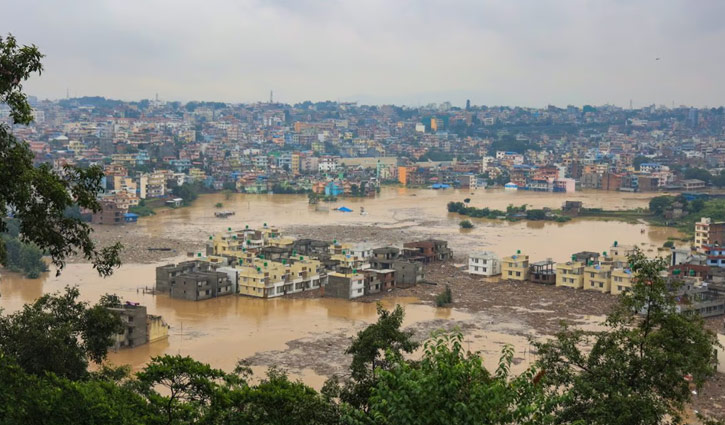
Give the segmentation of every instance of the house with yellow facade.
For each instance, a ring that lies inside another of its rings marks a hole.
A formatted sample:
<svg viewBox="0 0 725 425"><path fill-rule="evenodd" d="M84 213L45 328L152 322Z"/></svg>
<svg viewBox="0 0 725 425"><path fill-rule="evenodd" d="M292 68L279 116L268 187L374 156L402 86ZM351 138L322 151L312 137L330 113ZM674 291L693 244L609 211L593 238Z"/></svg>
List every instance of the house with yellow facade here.
<svg viewBox="0 0 725 425"><path fill-rule="evenodd" d="M609 293L611 288L611 282L612 266L607 264L598 264L594 265L591 265L584 268L584 288L582 289L597 291L604 293Z"/></svg>
<svg viewBox="0 0 725 425"><path fill-rule="evenodd" d="M633 245L621 245L616 240L610 248L609 253L609 257L613 262L620 263L626 263L630 260L628 257L636 252L636 247Z"/></svg>
<svg viewBox="0 0 725 425"><path fill-rule="evenodd" d="M517 254L508 257L504 257L501 261L501 275L502 279L507 279L511 280L524 281L528 280L529 272L529 256L522 254L518 250Z"/></svg>
<svg viewBox="0 0 725 425"><path fill-rule="evenodd" d="M556 286L567 287L577 289L583 288L584 280L583 281L584 273L584 263L577 261L569 261L571 262L557 264L556 269Z"/></svg>
<svg viewBox="0 0 725 425"><path fill-rule="evenodd" d="M322 274L322 264L318 261L302 255L289 260L273 261L255 257L239 259L240 264L234 266L238 271L238 280L239 294L244 295L265 298L270 298L312 289L318 289L325 284L326 276Z"/></svg>
<svg viewBox="0 0 725 425"><path fill-rule="evenodd" d="M631 289L633 276L632 271L629 269L617 268L612 271L611 278L611 294L618 295L622 293Z"/></svg>

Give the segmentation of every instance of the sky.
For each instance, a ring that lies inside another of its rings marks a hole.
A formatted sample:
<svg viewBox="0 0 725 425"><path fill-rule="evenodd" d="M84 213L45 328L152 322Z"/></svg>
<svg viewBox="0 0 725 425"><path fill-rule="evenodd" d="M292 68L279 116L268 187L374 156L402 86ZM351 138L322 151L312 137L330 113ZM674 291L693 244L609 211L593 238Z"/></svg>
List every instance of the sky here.
<svg viewBox="0 0 725 425"><path fill-rule="evenodd" d="M0 0L0 34L12 33L22 44L36 44L45 55L43 74L26 82L27 93L46 99L83 96L99 96L127 100L151 99L157 94L163 100L245 102L267 101L273 89L275 101L290 103L327 100L382 104L391 103L415 106L448 101L461 107L468 98L473 105L547 106L615 104L621 106L670 105L717 106L725 104L725 0L209 0L202 1L168 0Z"/></svg>

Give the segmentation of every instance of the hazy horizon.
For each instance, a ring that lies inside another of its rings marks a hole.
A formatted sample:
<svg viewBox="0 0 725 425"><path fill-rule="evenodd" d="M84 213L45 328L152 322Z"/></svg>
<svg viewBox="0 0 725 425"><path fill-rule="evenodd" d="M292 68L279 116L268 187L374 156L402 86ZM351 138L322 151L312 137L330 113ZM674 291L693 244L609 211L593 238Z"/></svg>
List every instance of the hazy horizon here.
<svg viewBox="0 0 725 425"><path fill-rule="evenodd" d="M382 1L260 0L214 0L198 5L189 2L80 0L65 4L42 0L19 2L2 1L2 34L13 33L21 44L36 44L44 55L45 72L25 83L27 92L44 99L63 99L68 89L72 97L98 96L129 101L159 97L166 100L250 103L267 101L271 89L277 102L293 104L304 101L354 101L364 104L389 104L418 106L449 101L456 107L466 104L534 107L610 104L627 108L631 99L635 108L649 105L715 107L725 104L725 51L720 47L725 37L725 3L713 0L660 2L652 0L619 1L529 0L514 2L495 0L447 2L436 0Z"/></svg>

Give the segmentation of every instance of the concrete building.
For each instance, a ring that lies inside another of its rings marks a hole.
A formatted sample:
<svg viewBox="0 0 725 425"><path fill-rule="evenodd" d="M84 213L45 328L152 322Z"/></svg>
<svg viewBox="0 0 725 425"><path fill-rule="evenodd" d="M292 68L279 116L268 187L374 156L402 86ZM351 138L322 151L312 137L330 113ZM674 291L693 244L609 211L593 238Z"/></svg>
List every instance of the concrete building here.
<svg viewBox="0 0 725 425"><path fill-rule="evenodd" d="M611 282L612 266L605 264L596 264L584 268L584 285L583 289L588 290L592 290L604 293L609 293L611 290Z"/></svg>
<svg viewBox="0 0 725 425"><path fill-rule="evenodd" d="M385 269L381 270L373 269L364 269L365 281L365 295L371 294L392 289L395 287L395 270L391 269Z"/></svg>
<svg viewBox="0 0 725 425"><path fill-rule="evenodd" d="M234 267L238 270L239 282L239 294L256 297L271 298L304 291L318 289L326 285L326 278L320 261L304 256L295 257L289 260L284 259L280 262L257 258L250 254L240 260L240 264Z"/></svg>
<svg viewBox="0 0 725 425"><path fill-rule="evenodd" d="M633 255L636 251L636 246L632 245L620 245L616 240L611 247L608 254L608 258L612 261L616 263L628 263L630 255Z"/></svg>
<svg viewBox="0 0 725 425"><path fill-rule="evenodd" d="M197 260L180 262L179 264L169 264L162 266L156 267L156 283L155 288L157 292L169 293L176 277L185 273L213 271L213 265L208 262Z"/></svg>
<svg viewBox="0 0 725 425"><path fill-rule="evenodd" d="M554 285L556 282L555 263L550 259L532 263L529 267L529 277L532 283L536 283Z"/></svg>
<svg viewBox="0 0 725 425"><path fill-rule="evenodd" d="M707 257L706 264L710 267L714 267L725 268L725 246L715 245L704 245L705 254Z"/></svg>
<svg viewBox="0 0 725 425"><path fill-rule="evenodd" d="M123 324L123 331L116 335L112 349L116 350L124 348L132 348L168 337L168 326L161 316L147 314L147 308L136 303L127 302L119 307L109 308L109 310L118 314Z"/></svg>
<svg viewBox="0 0 725 425"><path fill-rule="evenodd" d="M334 272L328 275L328 280L325 289L325 296L346 299L352 299L363 296L365 292L365 274L352 273L346 274Z"/></svg>
<svg viewBox="0 0 725 425"><path fill-rule="evenodd" d="M412 261L420 261L425 263L429 263L435 261L446 261L452 259L453 256L452 251L447 245L447 241L434 239L404 243L403 254L404 256Z"/></svg>
<svg viewBox="0 0 725 425"><path fill-rule="evenodd" d="M480 252L469 254L468 267L468 272L471 274L480 275L489 277L501 274L501 262L498 256L492 251L482 251Z"/></svg>
<svg viewBox="0 0 725 425"><path fill-rule="evenodd" d="M725 244L725 222L713 222L710 218L702 217L699 222L695 223L695 246L698 252L704 253L707 245Z"/></svg>
<svg viewBox="0 0 725 425"><path fill-rule="evenodd" d="M166 183L167 179L165 174L160 172L153 172L155 173L144 174L139 177L139 197L142 199L163 197L166 193Z"/></svg>
<svg viewBox="0 0 725 425"><path fill-rule="evenodd" d="M614 295L618 295L632 289L632 279L633 277L631 269L618 268L613 270L611 274L611 293Z"/></svg>
<svg viewBox="0 0 725 425"><path fill-rule="evenodd" d="M556 286L573 288L575 289L579 289L583 288L584 280L583 281L584 269L584 263L577 261L571 261L564 263L558 263L556 267Z"/></svg>
<svg viewBox="0 0 725 425"><path fill-rule="evenodd" d="M423 266L421 263L405 261L406 260L397 260L393 262L392 267L395 271L395 285L398 287L409 287L421 282L424 278L424 273Z"/></svg>
<svg viewBox="0 0 725 425"><path fill-rule="evenodd" d="M520 253L520 251L516 254L502 259L502 278L511 280L524 281L528 280L529 276L529 256Z"/></svg>
<svg viewBox="0 0 725 425"><path fill-rule="evenodd" d="M194 301L199 301L232 294L232 283L226 273L208 271L210 272L194 272L186 273L176 276L171 287L170 294L171 298L184 299Z"/></svg>
<svg viewBox="0 0 725 425"><path fill-rule="evenodd" d="M92 224L109 225L120 225L125 223L124 217L128 210L120 207L114 202L105 202L101 201L101 211L92 214Z"/></svg>

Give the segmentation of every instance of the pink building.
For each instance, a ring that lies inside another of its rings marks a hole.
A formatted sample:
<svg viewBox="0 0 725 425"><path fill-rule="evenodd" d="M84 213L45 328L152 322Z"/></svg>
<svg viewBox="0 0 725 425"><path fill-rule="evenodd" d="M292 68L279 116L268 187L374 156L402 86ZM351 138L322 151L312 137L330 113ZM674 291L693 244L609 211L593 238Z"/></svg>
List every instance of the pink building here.
<svg viewBox="0 0 725 425"><path fill-rule="evenodd" d="M568 193L575 192L575 188L576 184L575 180L571 178L558 178L554 180L554 192L564 192Z"/></svg>

